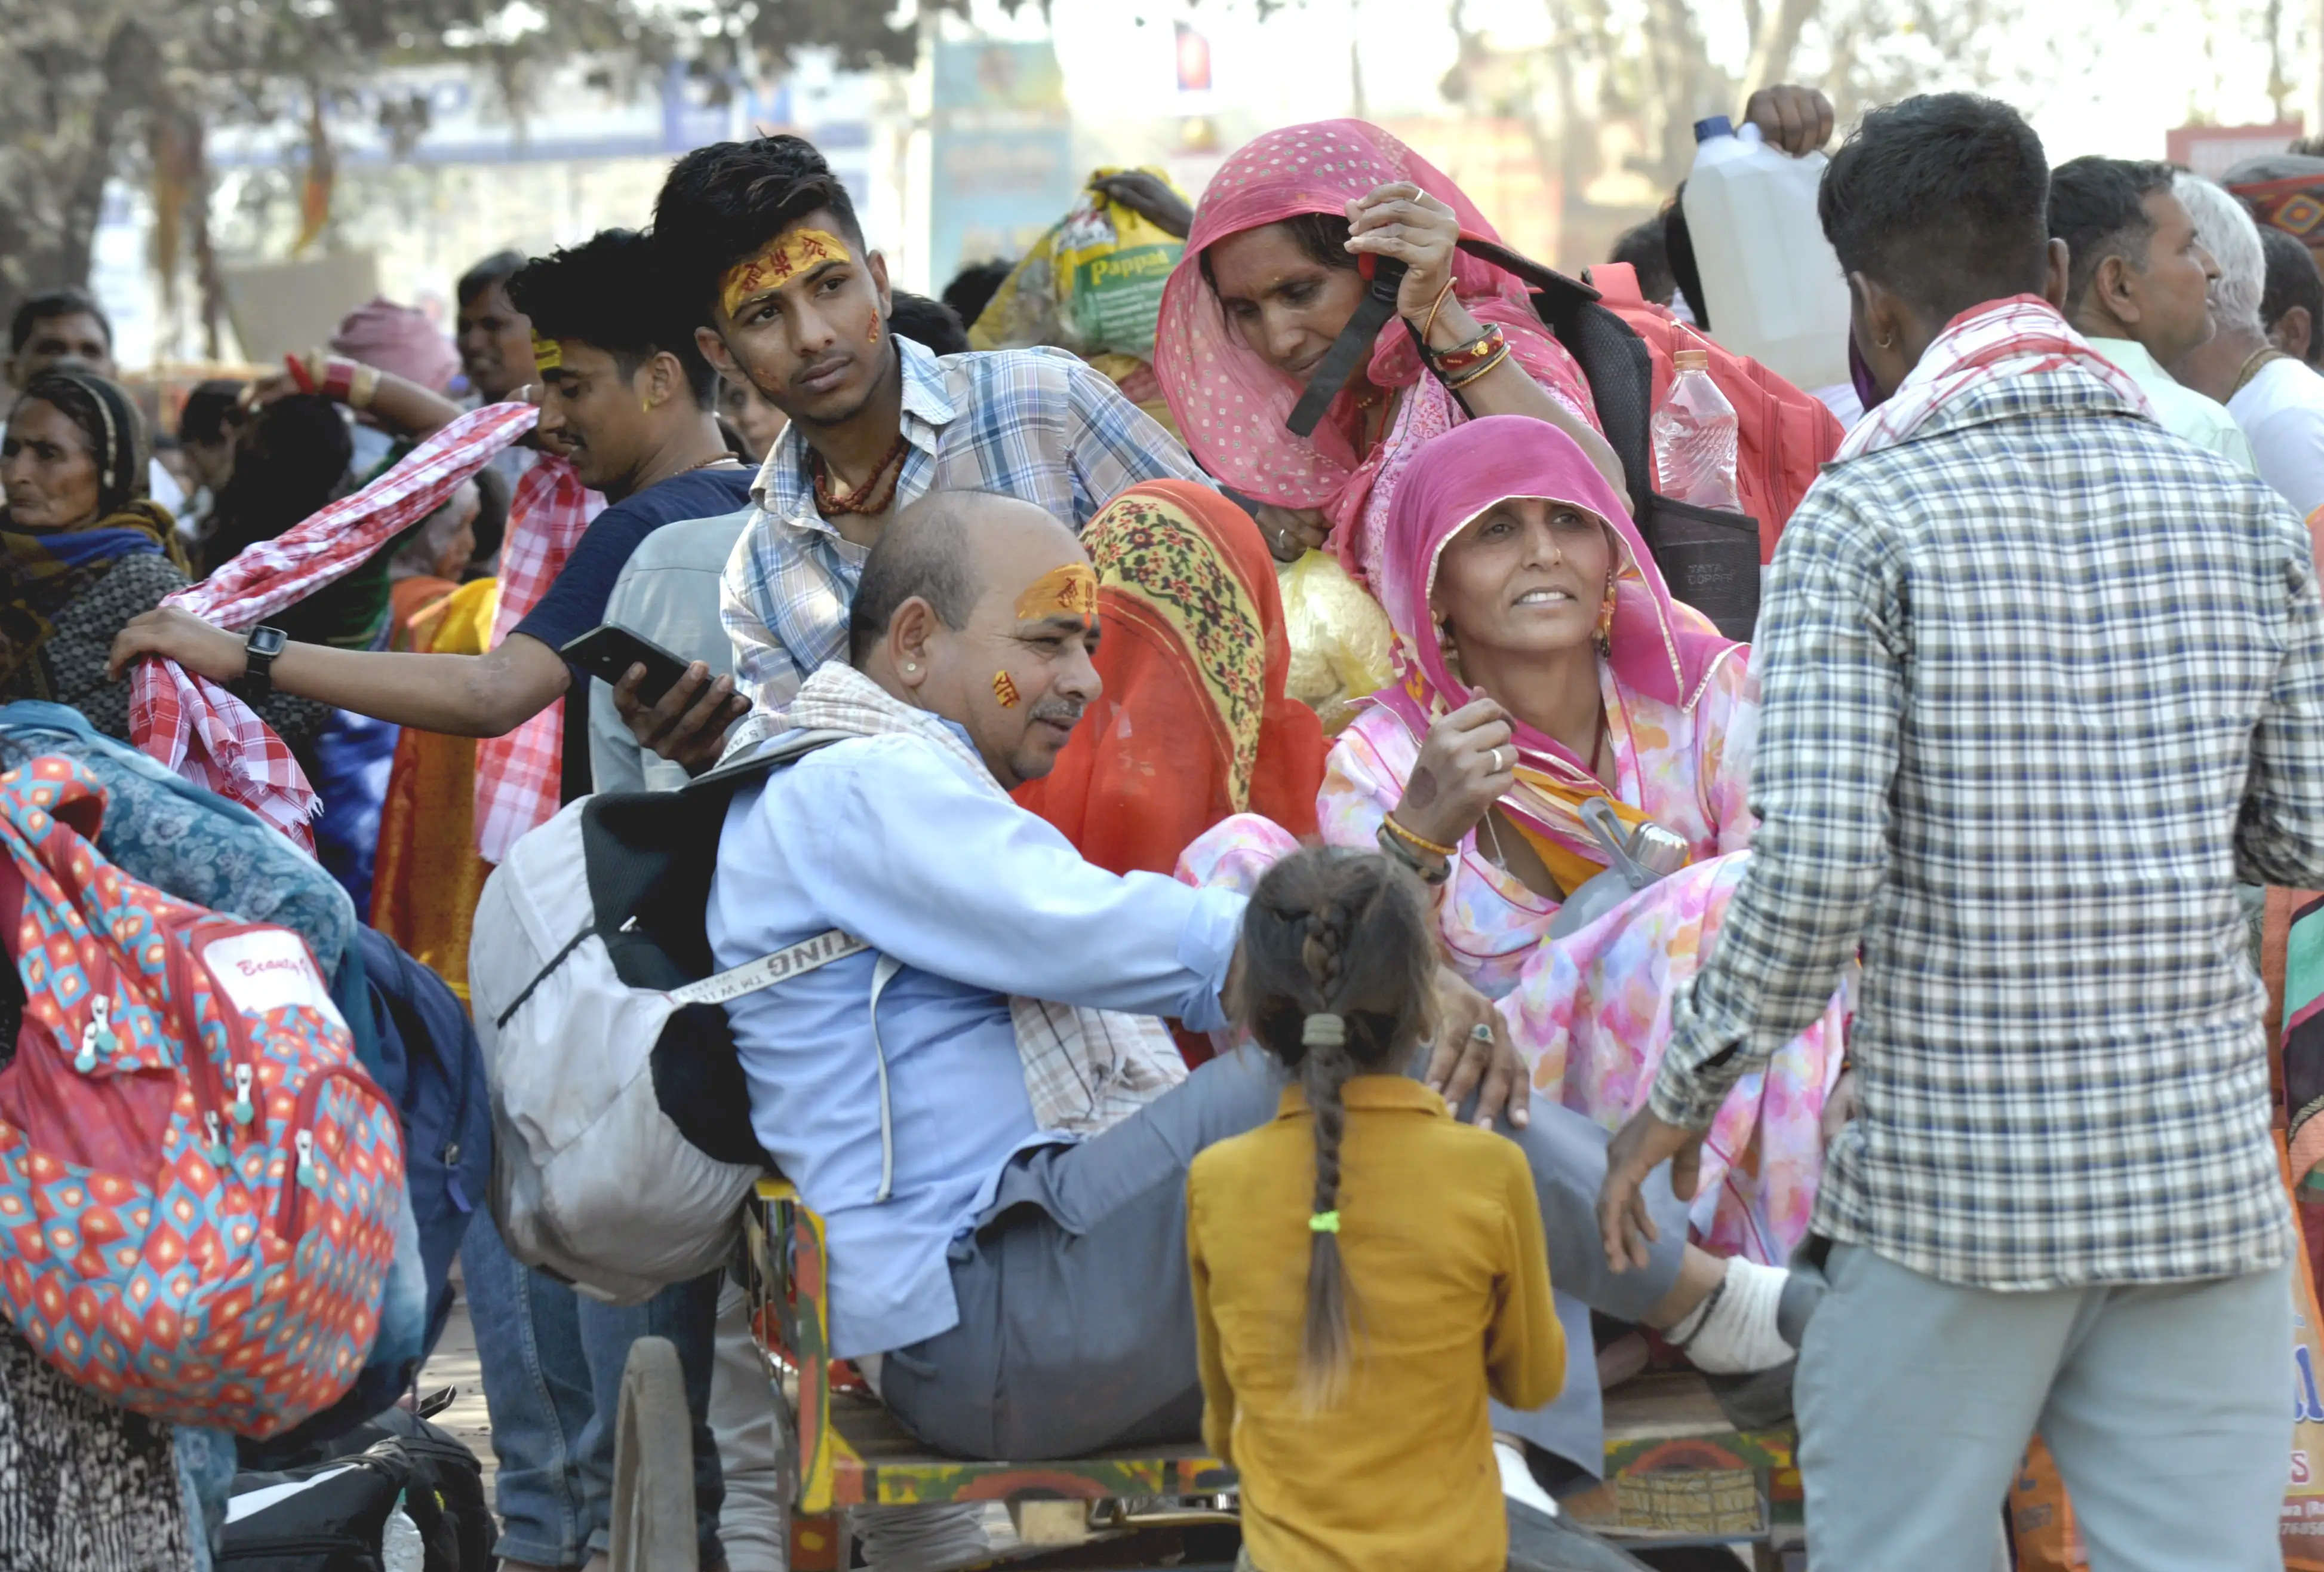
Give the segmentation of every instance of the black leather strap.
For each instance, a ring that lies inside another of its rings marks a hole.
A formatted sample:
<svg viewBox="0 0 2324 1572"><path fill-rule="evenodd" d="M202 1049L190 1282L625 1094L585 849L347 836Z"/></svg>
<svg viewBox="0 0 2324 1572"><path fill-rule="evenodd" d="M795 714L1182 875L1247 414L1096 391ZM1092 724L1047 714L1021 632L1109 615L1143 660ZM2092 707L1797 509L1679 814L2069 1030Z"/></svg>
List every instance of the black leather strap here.
<svg viewBox="0 0 2324 1572"><path fill-rule="evenodd" d="M1406 269L1403 262L1379 256L1369 291L1312 375L1305 391L1286 421L1286 428L1302 438L1311 435L1333 399L1337 396L1355 370L1368 358L1379 330L1395 314L1398 288Z"/></svg>

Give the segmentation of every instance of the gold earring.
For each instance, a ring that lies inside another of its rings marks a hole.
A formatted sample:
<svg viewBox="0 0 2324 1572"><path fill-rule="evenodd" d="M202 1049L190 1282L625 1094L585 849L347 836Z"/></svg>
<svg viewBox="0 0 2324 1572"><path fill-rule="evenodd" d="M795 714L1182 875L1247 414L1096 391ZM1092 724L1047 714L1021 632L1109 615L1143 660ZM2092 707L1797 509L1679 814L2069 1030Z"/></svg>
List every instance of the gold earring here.
<svg viewBox="0 0 2324 1572"><path fill-rule="evenodd" d="M1618 604L1616 582L1613 574L1609 574L1606 595L1601 604L1601 611L1595 634L1595 645L1600 657L1610 655L1610 633Z"/></svg>
<svg viewBox="0 0 2324 1572"><path fill-rule="evenodd" d="M650 398L641 398L641 412L650 413L652 406Z"/></svg>

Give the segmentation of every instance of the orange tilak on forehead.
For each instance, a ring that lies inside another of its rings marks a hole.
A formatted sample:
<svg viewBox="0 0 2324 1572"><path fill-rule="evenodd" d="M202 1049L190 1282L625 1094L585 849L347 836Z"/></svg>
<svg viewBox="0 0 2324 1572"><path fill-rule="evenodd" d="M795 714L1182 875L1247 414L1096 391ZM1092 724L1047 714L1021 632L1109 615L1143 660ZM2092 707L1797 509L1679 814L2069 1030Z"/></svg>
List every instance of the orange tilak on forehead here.
<svg viewBox="0 0 2324 1572"><path fill-rule="evenodd" d="M730 318L751 297L768 289L775 288L825 263L850 259L846 244L830 232L818 229L802 228L785 232L771 241L756 255L731 268L722 282L722 302Z"/></svg>
<svg viewBox="0 0 2324 1572"><path fill-rule="evenodd" d="M1033 583L1017 600L1014 612L1019 622L1036 621L1056 615L1093 617L1097 614L1098 579L1089 564L1075 562L1053 569Z"/></svg>

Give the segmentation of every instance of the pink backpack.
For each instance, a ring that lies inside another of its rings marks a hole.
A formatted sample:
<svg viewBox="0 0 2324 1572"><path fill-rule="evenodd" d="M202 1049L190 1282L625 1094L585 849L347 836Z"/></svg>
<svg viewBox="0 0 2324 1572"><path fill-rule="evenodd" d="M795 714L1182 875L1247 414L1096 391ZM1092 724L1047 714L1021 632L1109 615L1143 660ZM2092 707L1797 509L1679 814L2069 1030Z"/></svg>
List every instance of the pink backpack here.
<svg viewBox="0 0 2324 1572"><path fill-rule="evenodd" d="M352 1384L373 1346L402 1195L400 1134L393 1105L354 1060L351 1036L304 941L294 932L189 906L124 874L91 846L105 810L104 790L72 761L51 754L0 774L0 930L26 996L14 1056L0 1074L0 1308L51 1364L114 1401L152 1418L269 1438L330 1405Z"/></svg>

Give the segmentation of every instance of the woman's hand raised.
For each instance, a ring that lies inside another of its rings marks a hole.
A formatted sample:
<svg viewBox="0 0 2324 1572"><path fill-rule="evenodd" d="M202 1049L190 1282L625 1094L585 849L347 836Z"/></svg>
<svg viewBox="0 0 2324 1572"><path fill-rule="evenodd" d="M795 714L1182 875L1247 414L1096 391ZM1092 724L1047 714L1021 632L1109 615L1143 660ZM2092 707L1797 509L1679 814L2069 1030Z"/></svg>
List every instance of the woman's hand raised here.
<svg viewBox="0 0 2324 1572"><path fill-rule="evenodd" d="M1320 510L1286 508L1267 504L1253 504L1250 511L1275 559L1285 563L1297 560L1306 550L1322 549L1328 540L1331 523Z"/></svg>
<svg viewBox="0 0 2324 1572"><path fill-rule="evenodd" d="M1456 845L1474 828L1494 802L1514 788L1516 753L1507 713L1491 698L1480 697L1438 719L1431 727L1393 817L1411 835L1444 845Z"/></svg>
<svg viewBox="0 0 2324 1572"><path fill-rule="evenodd" d="M1351 229L1348 251L1391 257L1406 264L1407 270L1398 288L1397 310L1416 327L1423 327L1448 284L1460 232L1457 217L1447 204L1408 182L1393 182L1346 205Z"/></svg>

